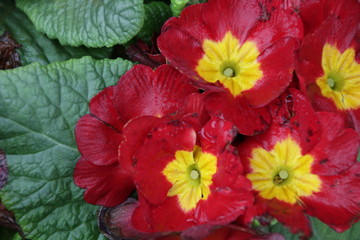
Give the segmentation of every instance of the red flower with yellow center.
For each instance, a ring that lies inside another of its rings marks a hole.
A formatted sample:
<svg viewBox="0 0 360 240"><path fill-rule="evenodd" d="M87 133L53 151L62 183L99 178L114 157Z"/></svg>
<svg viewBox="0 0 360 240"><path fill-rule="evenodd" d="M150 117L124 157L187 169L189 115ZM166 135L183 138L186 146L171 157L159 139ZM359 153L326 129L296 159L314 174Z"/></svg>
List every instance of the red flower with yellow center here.
<svg viewBox="0 0 360 240"><path fill-rule="evenodd" d="M280 4L272 4L265 1L249 0L251 1L211 0L206 3L193 5L185 9L178 18L172 18L165 23L158 41L159 49L169 62L186 75L192 78L200 88L213 92L205 100L206 109L212 114L223 114L226 119L234 123L241 133L247 135L252 135L260 132L267 128L270 121L269 113L262 107L281 94L290 83L294 66L294 52L299 45L299 41L302 37L302 24L297 14L288 9L284 9Z"/></svg>
<svg viewBox="0 0 360 240"><path fill-rule="evenodd" d="M249 191L250 183L243 174L242 166L235 149L230 144L237 132L232 123L226 121L218 117L214 116L199 130L196 123L197 117L185 117L180 120L173 120L166 118L145 117L134 119L124 128L124 136L127 140L122 143L120 149L125 149L132 144L132 137L140 146L129 154L125 152L124 161L128 161L127 166L133 174L133 178L139 197L139 204L133 214L132 221L136 230L144 232L156 232L181 231L193 226L208 224L226 224L232 221L245 211L246 207L251 205L253 198Z"/></svg>
<svg viewBox="0 0 360 240"><path fill-rule="evenodd" d="M82 188L86 188L84 199L89 203L112 207L117 205L124 201L135 188L129 172L122 167L119 158L118 148L123 139L123 127L131 118L142 116L164 116L170 114L183 114L190 110L186 104L198 96L197 90L190 85L189 79L170 66L165 65L158 67L155 71L148 67L140 65L137 65L127 72L119 81L116 86L107 87L93 98L90 103L90 114L83 116L78 122L75 129L76 140L81 156L75 167L74 178L75 184Z"/></svg>
<svg viewBox="0 0 360 240"><path fill-rule="evenodd" d="M218 81L234 96L240 95L245 91L253 88L262 77L263 73L260 68L260 64L257 59L260 54L255 42L248 41L241 45L240 44L238 39L233 35L231 31L228 31L221 40L222 41L217 42L206 38L203 43L204 56L199 61L195 69L201 78L210 83L215 83Z"/></svg>
<svg viewBox="0 0 360 240"><path fill-rule="evenodd" d="M360 5L357 1L347 0L336 8L319 26L314 32L306 37L299 52L299 62L297 68L297 74L300 80L302 90L308 94L312 101L313 106L318 110L338 112L343 115L347 122L360 133L360 66L358 37L360 29L360 14Z"/></svg>
<svg viewBox="0 0 360 240"><path fill-rule="evenodd" d="M360 164L356 160L360 142L359 135L352 129L345 127L345 123L339 115L335 113L315 112L308 101L297 90L291 89L274 105L281 107L275 111L278 115L270 129L265 133L249 139L237 147L248 173L247 177L252 183L253 188L257 195L256 199L257 205L266 207L266 211L288 226L295 233L300 231L307 235L311 234L310 224L304 213L316 217L338 231L344 231L360 218L360 180L358 172L360 168Z"/></svg>

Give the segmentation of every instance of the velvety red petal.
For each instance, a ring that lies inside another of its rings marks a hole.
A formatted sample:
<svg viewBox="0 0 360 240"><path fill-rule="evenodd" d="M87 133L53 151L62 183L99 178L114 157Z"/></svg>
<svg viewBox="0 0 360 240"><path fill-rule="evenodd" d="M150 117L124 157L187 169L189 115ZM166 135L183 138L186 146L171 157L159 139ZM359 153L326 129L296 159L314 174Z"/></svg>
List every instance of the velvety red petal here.
<svg viewBox="0 0 360 240"><path fill-rule="evenodd" d="M308 153L319 141L321 136L321 125L317 115L311 104L307 98L299 90L292 88L288 88L279 98L272 102L270 106L270 110L273 116L273 125L278 124L280 128L288 128L291 132L295 132L299 137L299 142L301 147L304 154Z"/></svg>
<svg viewBox="0 0 360 240"><path fill-rule="evenodd" d="M318 0L308 0L306 1L301 1L299 12L304 24L305 33L307 34L311 33L319 27L328 17L333 15L341 17L354 16L358 14L359 10L358 2L355 0L340 0L336 1Z"/></svg>
<svg viewBox="0 0 360 240"><path fill-rule="evenodd" d="M292 44L284 48L287 48L288 53L293 52L299 44L299 40L303 38L303 29L302 23L300 17L296 13L291 10L286 10L279 8L275 10L265 10L266 6L264 6L262 11L268 11L265 18L254 27L248 37L250 41L255 41L256 45L260 52L264 51L273 44L278 44L277 41L285 39L296 42L296 44ZM292 58L292 63L294 60Z"/></svg>
<svg viewBox="0 0 360 240"><path fill-rule="evenodd" d="M257 82L255 86L248 90L243 92L250 105L257 106L264 106L277 97L285 90L292 80L293 74L295 58L295 52L294 52L298 45L298 40L294 39L287 38L278 41L270 47L265 50L258 58L258 60L260 63L260 67L263 72L263 78Z"/></svg>
<svg viewBox="0 0 360 240"><path fill-rule="evenodd" d="M230 93L213 93L206 96L205 101L205 106L207 110L211 115L222 114L227 121L233 122L238 129L241 134L246 135L253 135L258 134L262 132L269 127L271 121L271 117L268 109L264 108L253 108L247 103L245 99L241 98L233 98Z"/></svg>
<svg viewBox="0 0 360 240"><path fill-rule="evenodd" d="M183 75L170 65L163 65L159 67L154 71L149 67L142 65L136 65L121 78L115 88L116 100L116 105L124 119L130 119L139 116L143 116L147 115L160 117L169 114L181 111L186 97L190 94L198 91L190 84L189 79Z"/></svg>
<svg viewBox="0 0 360 240"><path fill-rule="evenodd" d="M134 167L135 163L134 162L135 159L133 158L136 152L143 144L147 136L152 128L164 121L164 120L156 117L150 116L145 116L141 117L135 118L127 122L128 123L124 126L123 133L123 140L119 147L119 160L120 166L133 175Z"/></svg>
<svg viewBox="0 0 360 240"><path fill-rule="evenodd" d="M309 197L302 198L305 204L307 213L318 218L339 232L346 230L355 222L359 221L360 217L360 163L356 163L353 167L346 171L337 175L329 176L322 176L321 179L322 183L320 192L316 193Z"/></svg>
<svg viewBox="0 0 360 240"><path fill-rule="evenodd" d="M160 232L177 231L181 231L193 226L196 222L193 216L193 211L186 214L179 209L178 201L176 197L168 198L160 205L158 206L151 205L141 198L139 197L140 203L137 209L135 209L134 214L132 220L134 227L140 231L147 232Z"/></svg>
<svg viewBox="0 0 360 240"><path fill-rule="evenodd" d="M237 134L237 130L233 123L225 120L222 117L214 115L204 126L201 130L200 134L200 138L202 150L206 152L209 151L213 154L217 155L225 150L225 148L229 146Z"/></svg>
<svg viewBox="0 0 360 240"><path fill-rule="evenodd" d="M323 132L321 139L314 149L311 154L316 157L315 161L313 164L313 172L319 175L336 175L352 166L356 161L360 145L360 136L352 129L346 128L344 120L339 114L327 112L319 112L317 114L323 128L322 132Z"/></svg>
<svg viewBox="0 0 360 240"><path fill-rule="evenodd" d="M211 39L218 41L221 40L227 31L231 30L233 33L239 40L241 44L244 43L250 29L259 22L258 21L262 14L260 5L258 1L252 0L245 1L233 0L224 0L220 1L212 0L205 4L204 5L201 17L207 27L208 31L211 35Z"/></svg>
<svg viewBox="0 0 360 240"><path fill-rule="evenodd" d="M95 117L91 115L84 115L77 123L75 129L75 135L78 148L82 156L92 163L99 165L108 165L114 163L118 161L118 147L122 139L122 134L115 130L114 128Z"/></svg>
<svg viewBox="0 0 360 240"><path fill-rule="evenodd" d="M135 170L134 177L137 188L151 204L161 204L166 198L168 192L171 187L171 184L162 173L162 172L168 163L175 159L175 152L179 150L193 151L196 141L196 134L191 126L183 122L175 120L176 121L170 121L156 127L147 135L143 145L142 145L134 156L135 160ZM155 189L154 186L158 186Z"/></svg>
<svg viewBox="0 0 360 240"><path fill-rule="evenodd" d="M214 184L211 188L211 193L206 201L202 199L195 210L195 218L198 223L220 225L227 224L233 221L245 212L246 208L250 206L253 200L253 196L250 190L250 183L245 177L239 176L239 178L231 185L223 188Z"/></svg>
<svg viewBox="0 0 360 240"><path fill-rule="evenodd" d="M130 194L134 189L134 185L129 175L116 163L110 165L104 166L95 165L89 161L84 158L80 158L75 167L74 174L74 180L76 185L82 188L86 188L84 199L88 202L92 204L100 205L109 207L113 207L123 202Z"/></svg>
<svg viewBox="0 0 360 240"><path fill-rule="evenodd" d="M127 120L128 119L123 119L114 105L116 96L114 94L114 86L111 86L106 88L99 93L94 97L91 100L89 106L91 115L95 116L97 118L102 121L106 124L109 125L115 129L120 133L121 133L123 127Z"/></svg>
<svg viewBox="0 0 360 240"><path fill-rule="evenodd" d="M210 117L206 110L204 103L205 94L193 93L188 96L185 101L185 108L184 112L187 113L196 113L198 116L201 126L203 126L210 118Z"/></svg>

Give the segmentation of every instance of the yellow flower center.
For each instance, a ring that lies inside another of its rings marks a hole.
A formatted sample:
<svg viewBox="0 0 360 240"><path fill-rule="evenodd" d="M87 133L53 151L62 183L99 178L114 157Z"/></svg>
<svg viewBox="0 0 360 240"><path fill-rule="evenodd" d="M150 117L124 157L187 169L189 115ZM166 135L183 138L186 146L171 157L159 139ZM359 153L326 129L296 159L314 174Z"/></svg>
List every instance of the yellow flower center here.
<svg viewBox="0 0 360 240"><path fill-rule="evenodd" d="M224 85L234 96L241 95L241 93L254 87L257 81L262 78L263 74L260 68L260 63L256 60L260 54L254 42L247 41L241 46L238 40L230 31L225 34L225 35L221 41L217 42L207 39L204 41L202 46L205 54L199 62L196 68L197 73L206 81L209 82L214 83L218 81Z"/></svg>
<svg viewBox="0 0 360 240"><path fill-rule="evenodd" d="M252 151L252 156L250 160L250 165L253 171L246 176L252 182L253 188L259 192L260 196L266 199L271 199L275 198L282 201L293 204L299 201L301 196L310 196L314 192L320 191L321 181L317 175L311 173L311 166L313 162L313 158L310 154L302 155L300 147L292 138L288 137L288 138L277 143L271 151L267 151L262 148L257 148Z"/></svg>
<svg viewBox="0 0 360 240"><path fill-rule="evenodd" d="M326 43L323 48L322 57L322 66L324 73L324 75L316 79L316 83L319 87L323 96L332 100L338 109L343 110L355 109L360 107L360 65L355 60L355 50L352 48L348 48L342 53L334 46Z"/></svg>
<svg viewBox="0 0 360 240"><path fill-rule="evenodd" d="M166 196L170 197L177 196L180 207L184 212L188 212L195 208L197 204L200 200L206 200L210 194L210 186L212 183L212 176L216 173L217 167L217 158L213 155L209 153L203 153L200 148L201 147L196 146L193 152L187 151L177 151L175 154L175 159L169 162L162 172L167 179L172 185Z"/></svg>

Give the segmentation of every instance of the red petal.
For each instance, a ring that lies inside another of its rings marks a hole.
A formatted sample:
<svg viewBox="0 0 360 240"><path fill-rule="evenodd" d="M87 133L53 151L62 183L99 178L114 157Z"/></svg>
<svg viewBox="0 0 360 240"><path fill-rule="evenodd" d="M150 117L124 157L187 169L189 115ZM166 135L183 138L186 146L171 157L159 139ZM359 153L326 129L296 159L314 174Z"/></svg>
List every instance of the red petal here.
<svg viewBox="0 0 360 240"><path fill-rule="evenodd" d="M271 120L270 114L266 108L254 108L250 106L244 99L239 97L235 99L228 93L213 93L208 95L205 99L205 106L208 111L211 115L219 114L223 114L224 118L229 121L234 123L237 128L241 134L246 135L252 135L257 134L262 132L269 127Z"/></svg>
<svg viewBox="0 0 360 240"><path fill-rule="evenodd" d="M190 80L175 69L169 65L163 65L159 67L154 71L149 67L141 65L136 65L121 78L115 88L116 100L116 105L124 118L129 119L139 116L143 116L147 115L152 116L158 116L158 117L181 111L186 97L191 94L198 91L190 84Z"/></svg>
<svg viewBox="0 0 360 240"><path fill-rule="evenodd" d="M292 88L290 88L282 94L276 101L274 101L270 107L273 118L273 125L278 124L280 128L288 128L292 132L296 132L299 138L301 147L304 154L308 153L319 141L321 136L321 125L319 121L318 116L308 100L306 98L300 91Z"/></svg>
<svg viewBox="0 0 360 240"><path fill-rule="evenodd" d="M314 193L311 197L302 198L306 206L306 210L308 214L316 217L336 230L341 232L349 228L355 222L359 221L360 217L360 163L356 163L352 168L345 172L334 176L321 176L322 186L319 193Z"/></svg>
<svg viewBox="0 0 360 240"><path fill-rule="evenodd" d="M245 212L246 208L250 206L253 200L253 196L250 192L250 185L248 179L240 175L236 182L226 187L222 187L218 186L214 183L211 188L211 193L207 200L201 200L195 210L195 218L198 224L209 224L220 225L227 224L233 221Z"/></svg>
<svg viewBox="0 0 360 240"><path fill-rule="evenodd" d="M265 50L274 44L280 44L276 41L283 40L292 42L294 41L295 43L290 44L286 47L289 54L291 53L296 49L299 44L299 40L303 38L302 23L300 17L291 10L285 10L280 8L273 10L265 10L266 6L262 7L262 11L270 11L266 15L264 20L260 22L252 29L248 37L250 41L255 41L256 45L260 52L267 51L269 50ZM281 54L281 57L285 57L287 54ZM291 58L291 63L293 63L295 59ZM276 56L280 54L275 53Z"/></svg>
<svg viewBox="0 0 360 240"><path fill-rule="evenodd" d="M121 143L119 147L119 161L120 165L130 173L133 174L134 169L135 159L133 158L136 152L143 144L145 140L151 129L165 120L156 117L148 116L143 116L145 117L140 117L132 119L126 124L123 130L123 139L124 139Z"/></svg>
<svg viewBox="0 0 360 240"><path fill-rule="evenodd" d="M160 232L177 231L181 231L186 229L196 224L196 222L193 216L193 211L187 214L180 210L178 205L178 201L176 197L168 198L159 206L150 205L144 199L140 197L140 203L138 207L135 211L132 219L134 227L139 230L145 232Z"/></svg>
<svg viewBox="0 0 360 240"><path fill-rule="evenodd" d="M311 153L313 156L317 156L313 165L313 172L319 175L335 175L353 166L356 161L360 144L360 137L353 129L345 128L345 124L342 117L336 113L318 112L318 117L321 122L323 130L321 141L317 144L315 148Z"/></svg>
<svg viewBox="0 0 360 240"><path fill-rule="evenodd" d="M257 82L255 86L248 90L243 92L243 94L249 102L250 105L257 106L264 106L277 97L283 92L290 83L292 79L293 75L292 73L294 69L294 57L295 59L294 51L298 45L298 41L294 39L283 39L278 41L270 47L265 50L258 58L261 65L261 69L263 72L263 78Z"/></svg>
<svg viewBox="0 0 360 240"><path fill-rule="evenodd" d="M117 96L114 96L114 86L111 86L106 88L95 96L95 97L91 99L89 106L91 115L93 115L102 121L109 125L110 125L120 133L121 133L123 127L127 120L128 119L123 119L121 115L119 113L114 104L114 98Z"/></svg>
<svg viewBox="0 0 360 240"><path fill-rule="evenodd" d="M205 94L192 93L194 94L189 95L186 100L185 103L185 111L183 112L190 113L195 113L197 114L200 121L201 125L203 125L208 121L210 117L207 112L205 108L204 102Z"/></svg>
<svg viewBox="0 0 360 240"><path fill-rule="evenodd" d="M237 134L237 130L234 125L230 122L225 120L218 116L212 116L211 118L205 125L201 130L200 135L200 139L201 143L202 151L209 151L214 154L217 155L225 150L225 147L229 146Z"/></svg>
<svg viewBox="0 0 360 240"><path fill-rule="evenodd" d="M355 0L340 0L336 1L318 0L308 0L306 1L301 1L299 12L304 24L305 32L310 33L317 29L326 18L333 15L338 16L341 18L348 16L356 16L359 12L359 3Z"/></svg>
<svg viewBox="0 0 360 240"><path fill-rule="evenodd" d="M92 163L84 158L80 158L75 167L74 174L74 178L75 184L82 188L86 188L84 199L88 202L92 204L100 205L109 207L113 207L123 202L130 194L134 190L134 186L132 181L129 175L116 163L106 166L99 166Z"/></svg>
<svg viewBox="0 0 360 240"><path fill-rule="evenodd" d="M113 128L95 117L90 115L84 115L77 123L75 129L75 133L77 145L80 152L83 157L95 164L102 165L108 165L114 163L118 161L118 147L122 139L122 134L117 131Z"/></svg>

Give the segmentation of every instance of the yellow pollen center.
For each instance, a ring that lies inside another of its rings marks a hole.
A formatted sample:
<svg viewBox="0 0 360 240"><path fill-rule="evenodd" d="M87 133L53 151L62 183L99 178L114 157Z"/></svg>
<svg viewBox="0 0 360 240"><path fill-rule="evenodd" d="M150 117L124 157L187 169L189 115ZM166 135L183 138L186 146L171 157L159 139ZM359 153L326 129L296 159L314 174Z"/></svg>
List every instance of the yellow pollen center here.
<svg viewBox="0 0 360 240"><path fill-rule="evenodd" d="M231 68L226 68L223 73L226 77L230 77L228 78L234 77L234 70Z"/></svg>
<svg viewBox="0 0 360 240"><path fill-rule="evenodd" d="M192 170L190 174L190 177L195 180L199 178L199 176L200 176L198 171L196 170Z"/></svg>
<svg viewBox="0 0 360 240"><path fill-rule="evenodd" d="M199 61L196 67L196 71L202 79L208 82L213 83L219 82L230 91L232 95L237 96L242 94L242 92L253 88L259 80L263 77L263 73L260 68L260 64L257 60L260 54L255 42L247 41L241 45L238 39L229 31L228 31L220 41L216 41L205 39L202 46L204 53L203 57Z"/></svg>
<svg viewBox="0 0 360 240"><path fill-rule="evenodd" d="M287 139L277 142L272 150L268 151L261 147L253 149L251 158L249 159L252 172L247 175L247 178L252 182L253 188L259 192L260 196L266 199L271 199L275 198L282 201L292 204L297 202L301 202L301 197L305 196L309 196L320 190L321 184L320 178L316 175L311 173L311 167L314 159L310 154L302 155L300 146L289 136Z"/></svg>
<svg viewBox="0 0 360 240"><path fill-rule="evenodd" d="M331 78L328 78L327 81L327 83L330 88L334 88L335 84L335 80Z"/></svg>
<svg viewBox="0 0 360 240"><path fill-rule="evenodd" d="M288 178L289 176L288 172L286 170L282 170L279 172L279 176L281 179L285 179L284 180Z"/></svg>
<svg viewBox="0 0 360 240"><path fill-rule="evenodd" d="M168 163L162 172L165 177L172 185L167 194L168 197L177 197L180 208L185 212L188 212L195 208L200 200L206 200L209 196L211 194L210 187L212 183L212 176L217 172L217 158L211 154L202 152L201 148L195 145L194 151L176 151L175 155L175 159Z"/></svg>
<svg viewBox="0 0 360 240"><path fill-rule="evenodd" d="M316 83L320 89L322 95L327 98L331 99L339 110L345 110L356 109L360 107L360 64L355 61L355 50L351 48L346 49L342 54L337 47L327 43L324 45L322 55L322 68L324 72L322 76L316 79Z"/></svg>

